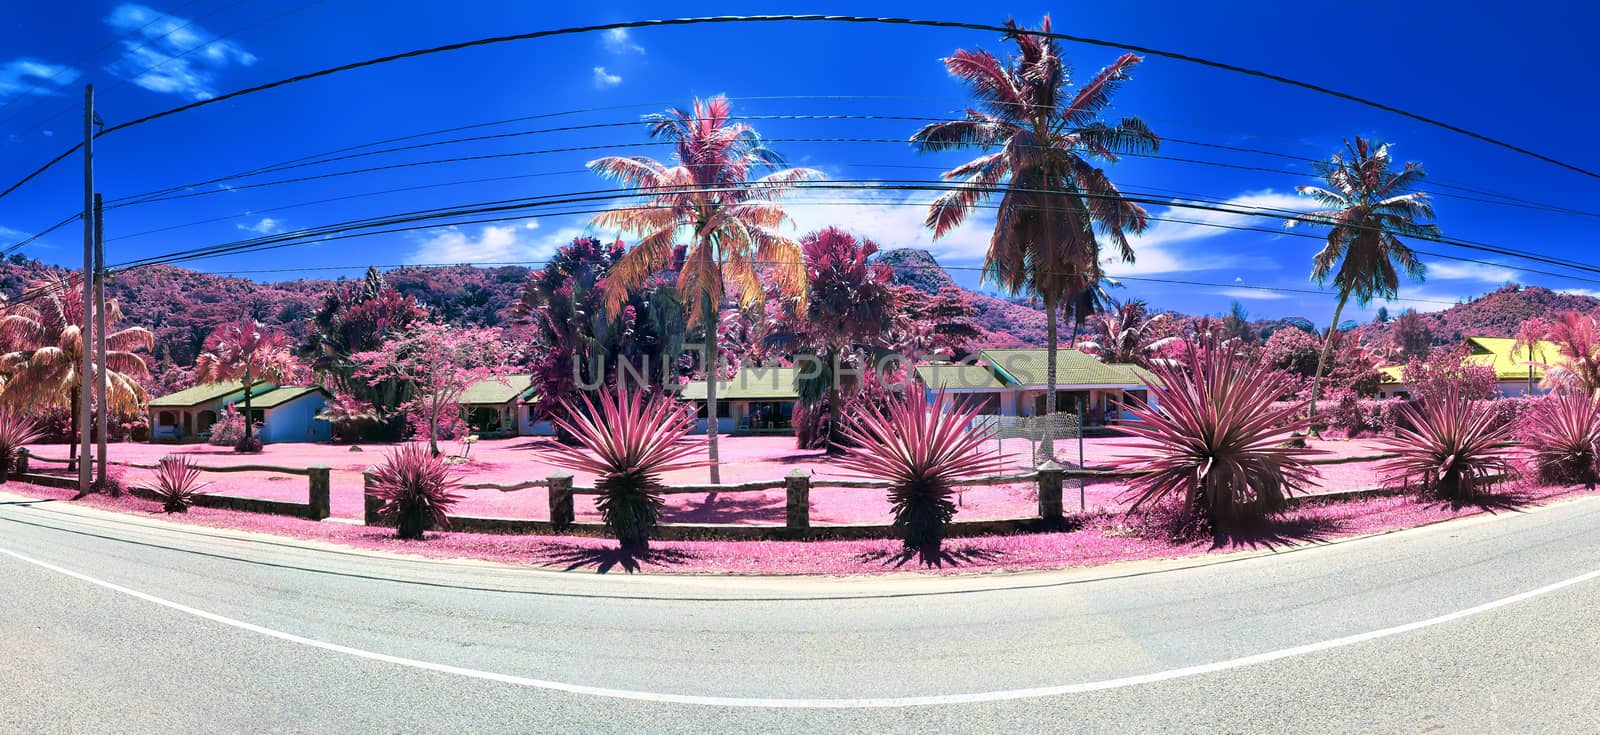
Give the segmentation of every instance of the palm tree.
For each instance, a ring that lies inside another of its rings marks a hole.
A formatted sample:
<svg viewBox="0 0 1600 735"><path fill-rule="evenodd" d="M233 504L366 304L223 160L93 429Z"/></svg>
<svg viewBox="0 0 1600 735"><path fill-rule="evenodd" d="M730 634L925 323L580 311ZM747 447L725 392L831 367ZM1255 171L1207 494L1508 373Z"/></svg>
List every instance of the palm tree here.
<svg viewBox="0 0 1600 735"><path fill-rule="evenodd" d="M690 110L675 109L645 116L652 138L675 144L674 166L641 156L611 156L589 162L589 169L626 186L637 187L645 203L613 209L594 218L595 226L638 234L640 240L606 276L606 308L613 318L623 309L630 291L646 284L657 274L677 267L676 287L680 302L689 307L689 326L702 326L706 334L705 366L707 385L708 447L711 483L720 483L717 436L718 327L724 296L732 285L741 308L750 308L764 300L764 288L757 268L764 266L778 290L804 300L807 288L800 248L796 242L776 231L790 220L778 201L799 182L822 177L818 171L787 167L750 126L731 121L728 98L719 95L708 100L695 100ZM675 253L677 243L688 241L680 263ZM763 168L771 173L751 181L752 172Z"/></svg>
<svg viewBox="0 0 1600 735"><path fill-rule="evenodd" d="M1013 293L1027 292L1042 299L1047 315L1048 412L1057 410L1056 383L1059 309L1070 308L1079 326L1096 305L1102 237L1108 239L1115 255L1125 262L1134 261L1126 233L1143 231L1149 222L1145 209L1125 199L1094 161L1116 162L1120 154L1154 152L1160 141L1138 117L1125 117L1113 125L1099 118L1141 57L1126 53L1075 90L1054 38L1028 32L1009 19L1007 37L1019 50L1007 63L982 50L959 50L943 61L949 73L965 82L982 109L968 109L965 119L926 125L910 141L923 153L976 147L989 152L946 172L943 178L961 183L933 202L925 222L937 240L965 221L978 204L1000 189L1003 193L984 268L985 279ZM1039 31L1049 34L1052 22L1046 15ZM1046 451L1054 446L1046 436Z"/></svg>
<svg viewBox="0 0 1600 735"><path fill-rule="evenodd" d="M247 317L217 327L205 340L202 353L197 356L194 368L195 383L222 383L239 381L244 390L245 435L237 448L247 448L251 443L254 422L251 413L252 387L257 380L281 382L295 371L296 363L283 333L260 324Z"/></svg>
<svg viewBox="0 0 1600 735"><path fill-rule="evenodd" d="M81 291L68 276L54 276L28 286L18 303L7 307L0 321L0 338L7 351L0 359L0 371L7 377L0 400L13 408L34 411L45 408L69 408L73 436L78 434L78 405L84 397L84 381L80 368L84 345L80 328L85 313ZM148 396L136 378L149 376L148 366L137 350L153 348L153 332L142 327L131 327L107 333L106 375L108 408L124 414L139 414ZM123 318L117 299L107 299L105 321L109 331ZM68 457L76 457L77 442L72 442Z"/></svg>
<svg viewBox="0 0 1600 735"><path fill-rule="evenodd" d="M1352 295L1363 307L1376 297L1395 298L1398 288L1397 264L1415 281L1424 280L1426 268L1412 250L1400 240L1400 236L1435 239L1441 235L1436 224L1417 222L1434 216L1429 196L1415 189L1426 176L1421 163L1407 162L1399 173L1390 173L1389 145L1357 137L1353 144L1347 140L1344 151L1333 154L1329 161L1315 163L1316 170L1328 187L1300 186L1296 191L1315 200L1322 209L1285 221L1286 228L1303 223L1329 227L1325 247L1314 257L1311 277L1322 285L1331 277L1340 297L1313 378L1309 414L1314 418L1322 374L1333 346L1342 311Z"/></svg>
<svg viewBox="0 0 1600 735"><path fill-rule="evenodd" d="M1093 333L1077 345L1079 349L1107 363L1132 363L1148 367L1156 350L1177 338L1161 334L1171 315L1164 313L1152 314L1143 300L1135 299L1124 303L1112 301L1109 309L1092 320Z"/></svg>
<svg viewBox="0 0 1600 735"><path fill-rule="evenodd" d="M1520 323L1513 347L1513 357L1518 350L1525 350L1527 357L1526 365L1528 369L1527 393L1531 395L1535 390L1534 367L1546 360L1543 347L1545 338L1551 332L1551 323L1542 317L1534 317Z"/></svg>

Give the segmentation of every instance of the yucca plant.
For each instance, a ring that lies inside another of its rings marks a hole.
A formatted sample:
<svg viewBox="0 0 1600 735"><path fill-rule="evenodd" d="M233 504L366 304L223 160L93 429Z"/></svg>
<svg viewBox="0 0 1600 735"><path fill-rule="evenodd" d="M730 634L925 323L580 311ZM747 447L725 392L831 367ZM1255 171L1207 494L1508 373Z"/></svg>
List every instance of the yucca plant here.
<svg viewBox="0 0 1600 735"><path fill-rule="evenodd" d="M1541 481L1563 484L1583 483L1592 486L1599 480L1597 462L1600 458L1600 400L1583 393L1550 394L1540 399L1524 422L1521 438L1528 451L1528 459Z"/></svg>
<svg viewBox="0 0 1600 735"><path fill-rule="evenodd" d="M1155 379L1145 379L1153 403L1129 408L1141 421L1125 425L1123 430L1150 445L1137 455L1113 459L1115 469L1143 473L1130 480L1131 511L1175 499L1179 502L1179 517L1188 526L1204 520L1214 532L1234 523L1281 511L1291 493L1304 489L1317 474L1306 459L1316 451L1294 446L1291 437L1309 428L1309 420L1301 416L1305 404L1276 403L1280 396L1293 393L1297 383L1292 375L1227 349L1213 339L1188 351L1192 358L1185 365L1155 364L1152 369Z"/></svg>
<svg viewBox="0 0 1600 735"><path fill-rule="evenodd" d="M891 401L885 406L863 403L858 413L841 427L845 440L851 447L838 465L868 477L890 482L888 493L895 526L901 531L904 548L919 553L926 562L938 557L946 526L957 512L953 499L961 482L1002 471L1009 465L1004 457L986 450L986 442L992 438L991 432L973 428L972 421L982 406L956 406L942 412L939 407L945 405L945 394L941 390L930 403L925 391L912 389L904 401Z"/></svg>
<svg viewBox="0 0 1600 735"><path fill-rule="evenodd" d="M661 475L666 472L708 466L709 459L685 459L705 449L701 443L682 441L695 423L693 405L662 394L620 390L613 387L600 392L597 402L582 394L564 401L562 410L552 417L553 425L577 439L578 446L557 446L548 460L556 465L597 475L596 488L601 493L595 502L605 524L625 551L646 551L663 505Z"/></svg>
<svg viewBox="0 0 1600 735"><path fill-rule="evenodd" d="M1496 421L1494 414L1479 402L1467 399L1454 385L1446 387L1422 403L1421 408L1408 405L1399 407L1399 424L1393 437L1383 440L1379 445L1399 456L1380 465L1379 470L1388 484L1417 485L1423 494L1458 502L1471 499L1496 477L1510 472L1509 451L1505 444L1515 427L1515 423Z"/></svg>
<svg viewBox="0 0 1600 735"><path fill-rule="evenodd" d="M14 465L18 449L37 441L42 437L43 431L37 422L5 406L0 406L0 483L6 482Z"/></svg>
<svg viewBox="0 0 1600 735"><path fill-rule="evenodd" d="M199 481L202 470L188 456L169 455L160 459L154 473L154 482L144 487L156 495L166 513L183 513L194 504L194 498L212 483Z"/></svg>
<svg viewBox="0 0 1600 735"><path fill-rule="evenodd" d="M434 455L425 444L413 442L387 453L384 463L372 469L373 483L368 493L383 502L378 511L380 516L396 525L398 537L402 539L421 539L429 527L448 527L448 511L463 498L455 492L461 485L455 469L442 455Z"/></svg>

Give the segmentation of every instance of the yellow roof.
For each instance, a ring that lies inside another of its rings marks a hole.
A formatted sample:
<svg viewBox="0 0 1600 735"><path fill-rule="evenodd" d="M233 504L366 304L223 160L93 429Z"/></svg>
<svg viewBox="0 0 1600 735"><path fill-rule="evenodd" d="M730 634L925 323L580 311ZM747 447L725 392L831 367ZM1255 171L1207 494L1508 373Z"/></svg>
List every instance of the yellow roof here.
<svg viewBox="0 0 1600 735"><path fill-rule="evenodd" d="M1498 380L1526 380L1531 366L1533 380L1542 380L1544 372L1540 365L1531 363L1549 363L1560 359L1560 351L1555 343L1541 340L1532 351L1531 359L1527 348L1518 348L1514 338L1488 337L1467 337L1465 341L1470 352L1464 361L1470 364L1494 368ZM1402 366L1395 365L1380 368L1384 384L1403 384Z"/></svg>

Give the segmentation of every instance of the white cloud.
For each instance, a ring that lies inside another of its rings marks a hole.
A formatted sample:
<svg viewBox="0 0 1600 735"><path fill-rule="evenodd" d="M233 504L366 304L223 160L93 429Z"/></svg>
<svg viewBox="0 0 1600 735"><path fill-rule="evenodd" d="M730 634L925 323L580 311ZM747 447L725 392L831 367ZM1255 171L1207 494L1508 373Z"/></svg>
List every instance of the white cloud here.
<svg viewBox="0 0 1600 735"><path fill-rule="evenodd" d="M633 41L627 28L617 28L605 31L602 37L605 48L612 53L625 54L645 54L645 49Z"/></svg>
<svg viewBox="0 0 1600 735"><path fill-rule="evenodd" d="M41 132L46 137L53 137L55 133L53 130L46 129Z"/></svg>
<svg viewBox="0 0 1600 735"><path fill-rule="evenodd" d="M1600 298L1600 289L1576 288L1565 288L1563 289L1558 289L1557 293L1572 295L1586 296L1593 298Z"/></svg>
<svg viewBox="0 0 1600 735"><path fill-rule="evenodd" d="M593 79L594 85L598 88L603 89L615 87L621 83L624 79L619 75L610 73L602 66L597 66L593 68Z"/></svg>
<svg viewBox="0 0 1600 735"><path fill-rule="evenodd" d="M906 193L868 190L850 191L816 191L801 193L785 200L786 210L797 226L787 235L797 235L832 225L836 225L873 240L884 250L908 247L927 250L942 262L981 261L986 254L994 224L993 209L979 209L960 227L935 242L924 222L933 193Z"/></svg>
<svg viewBox="0 0 1600 735"><path fill-rule="evenodd" d="M0 103L16 97L27 95L45 96L59 94L59 89L77 80L80 75L77 70L63 65L52 64L31 58L24 57L0 64Z"/></svg>
<svg viewBox="0 0 1600 735"><path fill-rule="evenodd" d="M1280 292L1240 288L1228 288L1213 292L1215 294L1241 300L1276 300L1288 298L1288 295Z"/></svg>
<svg viewBox="0 0 1600 735"><path fill-rule="evenodd" d="M1281 219L1179 206L1171 206L1151 214L1159 219L1141 235L1129 237L1136 256L1136 262L1130 265L1114 260L1106 264L1107 274L1114 276L1135 276L1234 267L1244 263L1240 256L1192 247L1198 242L1236 233L1231 227L1246 227L1272 229L1281 227ZM1263 190L1245 193L1230 199L1218 206L1244 211L1257 209L1307 211L1313 207L1309 200L1291 193ZM1255 237L1268 238L1277 236L1264 233L1247 233Z"/></svg>
<svg viewBox="0 0 1600 735"><path fill-rule="evenodd" d="M217 93L214 86L217 73L233 65L250 66L256 62L256 57L233 42L221 40L187 19L164 14L138 3L124 3L116 7L103 21L122 35L123 53L117 60L105 67L107 71L150 91L180 95L198 100L210 99Z"/></svg>
<svg viewBox="0 0 1600 735"><path fill-rule="evenodd" d="M1467 280L1495 284L1503 284L1517 279L1516 271L1504 266L1452 261L1429 261L1427 265L1427 277L1433 280Z"/></svg>
<svg viewBox="0 0 1600 735"><path fill-rule="evenodd" d="M477 228L475 233L466 229L452 226L429 231L420 237L420 241L406 261L415 264L432 263L455 264L517 262L534 262L546 260L561 246L588 233L587 227L575 225L563 227L543 236L533 234L540 229L537 221L529 221L522 224L490 225Z"/></svg>
<svg viewBox="0 0 1600 735"><path fill-rule="evenodd" d="M269 217L265 217L253 224L246 224L242 223L235 225L238 229L263 235L275 234L283 231L283 223L279 220Z"/></svg>

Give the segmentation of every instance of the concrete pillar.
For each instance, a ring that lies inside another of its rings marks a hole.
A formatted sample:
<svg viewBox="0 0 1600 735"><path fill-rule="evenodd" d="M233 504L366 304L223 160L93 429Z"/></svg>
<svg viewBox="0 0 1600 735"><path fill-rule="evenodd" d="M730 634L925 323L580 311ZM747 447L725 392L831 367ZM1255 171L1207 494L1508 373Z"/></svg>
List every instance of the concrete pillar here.
<svg viewBox="0 0 1600 735"><path fill-rule="evenodd" d="M364 524L370 526L377 526L386 525L379 511L385 502L374 495L377 480L374 473L375 467L370 466L363 471L364 509Z"/></svg>
<svg viewBox="0 0 1600 735"><path fill-rule="evenodd" d="M20 475L30 472L30 455L29 450L24 447L16 449L14 470L15 474Z"/></svg>
<svg viewBox="0 0 1600 735"><path fill-rule="evenodd" d="M557 530L568 528L575 522L573 491L573 475L566 473L557 473L550 476L548 482L548 493L551 523Z"/></svg>
<svg viewBox="0 0 1600 735"><path fill-rule="evenodd" d="M331 492L330 469L327 465L314 465L309 468L309 518L313 520L322 520L328 518L331 513Z"/></svg>
<svg viewBox="0 0 1600 735"><path fill-rule="evenodd" d="M1064 470L1052 459L1037 467L1038 497L1039 517L1048 522L1058 522L1063 517L1062 502L1062 493Z"/></svg>
<svg viewBox="0 0 1600 735"><path fill-rule="evenodd" d="M785 481L787 499L786 506L786 527L790 529L805 529L810 527L809 518L809 504L810 476L808 471L797 469L792 471L786 476Z"/></svg>

